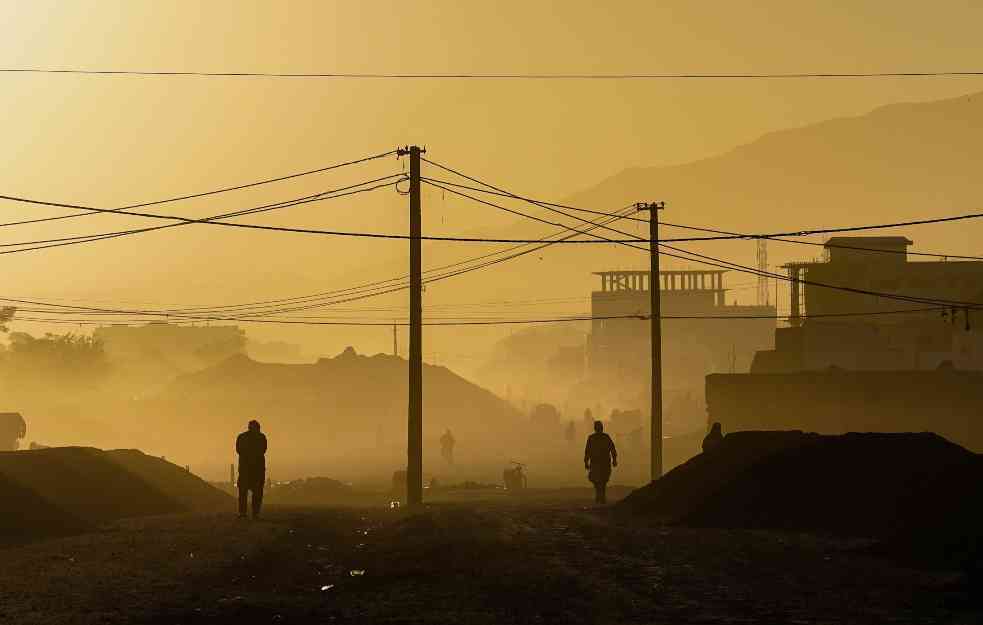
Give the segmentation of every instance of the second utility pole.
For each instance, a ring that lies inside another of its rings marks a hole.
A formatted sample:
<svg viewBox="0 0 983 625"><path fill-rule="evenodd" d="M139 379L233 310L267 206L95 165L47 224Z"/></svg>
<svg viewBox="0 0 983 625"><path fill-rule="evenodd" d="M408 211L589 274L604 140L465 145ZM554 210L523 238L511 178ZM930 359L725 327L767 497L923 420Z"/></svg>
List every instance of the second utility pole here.
<svg viewBox="0 0 983 625"><path fill-rule="evenodd" d="M410 186L409 190L410 208L410 309L408 377L408 424L407 447L407 505L416 506L422 503L422 445L423 415L422 402L423 394L422 371L422 272L421 249L422 223L421 201L420 154L425 151L416 145L397 151L401 155L410 155Z"/></svg>
<svg viewBox="0 0 983 625"><path fill-rule="evenodd" d="M650 214L650 274L649 287L650 295L651 379L650 383L651 401L650 447L651 451L651 479L655 481L661 477L663 469L662 430L662 376L661 331L660 265L658 248L659 240L659 223L658 210L664 209L664 202L636 203L636 209L640 211L648 210Z"/></svg>

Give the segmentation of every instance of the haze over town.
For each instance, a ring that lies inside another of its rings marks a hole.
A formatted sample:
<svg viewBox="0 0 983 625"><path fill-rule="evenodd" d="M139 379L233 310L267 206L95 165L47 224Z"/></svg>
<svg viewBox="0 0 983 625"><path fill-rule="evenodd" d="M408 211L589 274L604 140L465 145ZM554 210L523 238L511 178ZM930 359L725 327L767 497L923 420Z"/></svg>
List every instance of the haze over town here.
<svg viewBox="0 0 983 625"><path fill-rule="evenodd" d="M15 513L0 523L0 622L442 622L971 622L979 617L983 350L983 247L978 243L983 192L983 53L977 32L983 9L971 3L734 3L516 3L396 2L194 3L0 2L5 159L0 194L4 286L0 294L0 502ZM106 603L105 585L124 590L117 606ZM86 580L72 596L61 587L74 576Z"/></svg>

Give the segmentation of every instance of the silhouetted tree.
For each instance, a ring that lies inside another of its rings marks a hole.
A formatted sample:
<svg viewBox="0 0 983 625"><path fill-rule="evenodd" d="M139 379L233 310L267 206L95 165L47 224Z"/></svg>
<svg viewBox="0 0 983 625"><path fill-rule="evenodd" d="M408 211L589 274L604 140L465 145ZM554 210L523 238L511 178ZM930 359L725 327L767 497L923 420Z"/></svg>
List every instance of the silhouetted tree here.
<svg viewBox="0 0 983 625"><path fill-rule="evenodd" d="M4 369L7 376L21 382L29 381L37 385L57 383L63 385L89 385L105 376L109 369L102 344L91 337L69 333L64 335L46 334L39 339L23 332L10 333L10 347L4 358Z"/></svg>
<svg viewBox="0 0 983 625"><path fill-rule="evenodd" d="M0 310L0 332L7 332L8 330L6 324L13 320L14 315L17 309L13 307L2 307Z"/></svg>

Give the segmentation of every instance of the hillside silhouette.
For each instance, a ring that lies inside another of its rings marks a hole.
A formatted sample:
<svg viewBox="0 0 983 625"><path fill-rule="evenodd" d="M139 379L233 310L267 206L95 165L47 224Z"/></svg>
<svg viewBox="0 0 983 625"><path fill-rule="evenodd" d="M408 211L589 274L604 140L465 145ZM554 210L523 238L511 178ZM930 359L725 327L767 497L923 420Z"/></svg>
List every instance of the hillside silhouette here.
<svg viewBox="0 0 983 625"><path fill-rule="evenodd" d="M161 416L162 438L182 440L179 452L225 458L233 435L243 429L248 418L259 418L270 439L270 456L273 466L293 475L292 466L303 473L312 467L354 467L377 454L389 458L402 456L390 452L405 449L407 380L407 362L403 358L382 354L367 357L350 348L332 358L323 358L312 364L282 364L260 363L240 354L196 373L180 376L156 397L140 404L141 413ZM518 420L518 414L505 400L440 366L424 365L424 439L436 451L436 439L449 427L462 442L473 448L481 441L506 435ZM194 439L181 438L181 434L193 425ZM383 473L398 469L387 464Z"/></svg>
<svg viewBox="0 0 983 625"><path fill-rule="evenodd" d="M823 223L890 220L918 215L959 212L982 204L983 181L971 173L983 149L983 93L932 102L886 105L861 116L835 119L816 124L773 132L718 156L676 166L629 169L569 198L573 202L588 205L625 203L657 194L686 217L685 221L757 228L815 225L817 219Z"/></svg>

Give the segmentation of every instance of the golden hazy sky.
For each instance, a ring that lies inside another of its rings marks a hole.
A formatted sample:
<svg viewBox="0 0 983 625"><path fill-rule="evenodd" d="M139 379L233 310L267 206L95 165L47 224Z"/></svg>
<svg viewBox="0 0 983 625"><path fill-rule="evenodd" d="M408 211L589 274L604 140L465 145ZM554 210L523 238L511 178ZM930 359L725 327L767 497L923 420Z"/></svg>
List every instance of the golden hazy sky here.
<svg viewBox="0 0 983 625"><path fill-rule="evenodd" d="M111 207L311 168L415 142L426 144L433 158L539 197L562 198L629 167L687 162L716 154L770 131L867 111L882 104L935 99L983 90L983 79L755 81L419 81L231 78L158 78L0 74L0 118L5 127L0 192ZM0 67L285 72L615 72L837 72L967 70L983 68L983 4L976 2L613 2L563 1L316 2L38 0L0 4ZM210 303L291 295L349 285L345 278L403 249L401 245L289 238L189 226L163 234L36 253L4 256L5 293L171 303ZM255 221L397 232L405 228L405 199L388 192L370 199L294 210ZM164 207L160 211L203 216L400 170L400 163L388 160L359 170L235 196ZM115 216L99 216L64 224L4 229L4 242L114 229L140 223ZM434 198L427 223L446 232L468 232L503 220L474 208L468 215L440 206ZM3 220L39 215L39 210L4 204ZM450 250L437 261L480 251Z"/></svg>

